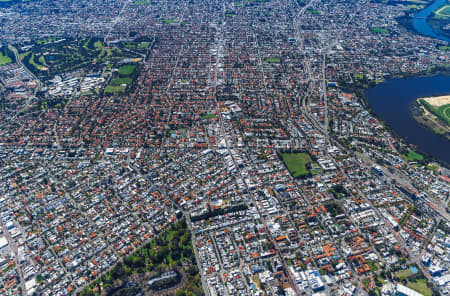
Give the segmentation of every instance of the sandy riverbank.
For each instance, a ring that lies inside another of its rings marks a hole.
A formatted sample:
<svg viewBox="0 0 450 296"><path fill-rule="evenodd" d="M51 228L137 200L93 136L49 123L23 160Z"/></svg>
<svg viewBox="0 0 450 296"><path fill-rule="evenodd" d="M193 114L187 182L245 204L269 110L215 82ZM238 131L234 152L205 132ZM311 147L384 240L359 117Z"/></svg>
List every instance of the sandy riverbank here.
<svg viewBox="0 0 450 296"><path fill-rule="evenodd" d="M450 95L446 95L444 96L428 97L420 98L426 101L429 104L435 107L438 107L450 104Z"/></svg>

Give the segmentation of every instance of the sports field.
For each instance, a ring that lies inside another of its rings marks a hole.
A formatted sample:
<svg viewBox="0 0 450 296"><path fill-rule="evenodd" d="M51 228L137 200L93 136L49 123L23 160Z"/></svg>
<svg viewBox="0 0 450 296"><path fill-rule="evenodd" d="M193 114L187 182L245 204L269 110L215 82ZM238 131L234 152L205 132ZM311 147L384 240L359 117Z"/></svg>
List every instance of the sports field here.
<svg viewBox="0 0 450 296"><path fill-rule="evenodd" d="M270 63L279 63L281 62L280 58L275 58L271 57L273 58L267 58L266 57L265 62Z"/></svg>
<svg viewBox="0 0 450 296"><path fill-rule="evenodd" d="M282 153L281 155L283 160L289 171L293 176L293 177L297 177L302 176L308 174L308 170L306 166L307 164L311 162L311 159L309 155L305 153Z"/></svg>
<svg viewBox="0 0 450 296"><path fill-rule="evenodd" d="M435 13L437 16L446 17L450 17L450 5L446 5L436 11Z"/></svg>
<svg viewBox="0 0 450 296"><path fill-rule="evenodd" d="M135 65L124 65L119 68L119 74L123 76L127 76L132 74L134 71L136 67Z"/></svg>
<svg viewBox="0 0 450 296"><path fill-rule="evenodd" d="M387 34L390 32L387 29L383 28L376 27L373 27L369 29L373 32L371 33L380 34Z"/></svg>

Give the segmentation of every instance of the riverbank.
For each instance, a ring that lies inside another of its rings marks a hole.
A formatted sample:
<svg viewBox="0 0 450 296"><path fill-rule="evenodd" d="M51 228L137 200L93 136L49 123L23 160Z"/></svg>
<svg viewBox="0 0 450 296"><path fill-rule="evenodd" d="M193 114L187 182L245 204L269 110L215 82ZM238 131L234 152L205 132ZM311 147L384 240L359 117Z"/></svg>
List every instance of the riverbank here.
<svg viewBox="0 0 450 296"><path fill-rule="evenodd" d="M450 32L445 28L445 24L449 21L446 19L438 18L434 16L434 12L446 4L446 0L435 0L427 3L425 7L421 10L417 9L413 9L405 11L405 15L397 17L396 20L398 23L408 31L414 34L435 38L447 43L450 42Z"/></svg>
<svg viewBox="0 0 450 296"><path fill-rule="evenodd" d="M448 96L431 97L423 98L419 98L411 104L409 111L412 118L420 125L426 128L436 134L450 140L450 126L445 119L446 110L450 110L450 106L449 103L450 99L450 95ZM440 113L440 109L445 110Z"/></svg>
<svg viewBox="0 0 450 296"><path fill-rule="evenodd" d="M450 7L450 2L446 1L443 5L439 7L431 13L428 16L426 20L428 24L437 35L442 35L448 40L446 41L450 40L450 26L448 26L450 21L450 15L438 12L443 11L446 7Z"/></svg>
<svg viewBox="0 0 450 296"><path fill-rule="evenodd" d="M359 97L363 104L368 110L370 112L380 120L384 121L374 113L373 113L370 107L370 102L369 102L365 93L368 89L372 88L379 84L391 79L423 78L425 77L444 76L450 76L450 64L442 64L440 65L431 66L427 71L418 72L414 73L410 72L404 72L400 74L386 75L382 81L370 80L364 81L364 79L354 81L353 83L342 81L338 81L339 88L345 92L354 93Z"/></svg>
<svg viewBox="0 0 450 296"><path fill-rule="evenodd" d="M380 108L377 104L378 100L373 98L369 98L368 94L371 90L400 81L409 80L419 80L424 79L429 81L435 79L440 80L444 79L446 81L437 84L445 88L450 77L450 66L440 67L435 66L428 71L413 73L404 73L389 76L384 82L366 81L355 81L354 83L344 82L339 82L339 86L344 92L355 93L367 110L380 121L386 130L394 137L398 140L400 146L412 150L417 151L424 156L424 164L430 162L437 162L445 167L450 168L450 158L446 149L444 148L450 145L448 140L431 132L422 125L412 118L408 110L414 100L418 97L423 97L449 93L450 91L445 89L440 91L435 88L429 86L429 82L422 84L430 87L422 93L416 93L413 89L417 86L415 82L410 82L410 85L405 87L409 96L414 98L407 102L403 101L403 106L394 106L398 100L398 94L404 94L403 89L394 89L387 91L381 95L381 99L387 98L386 106ZM388 116L384 116L382 109L394 112ZM436 143L432 149L427 149L430 147L424 147L423 144L428 145ZM407 131L413 128L419 130L416 132ZM401 128L396 128L400 121ZM424 134L422 138L417 135ZM437 148L438 151L432 151Z"/></svg>

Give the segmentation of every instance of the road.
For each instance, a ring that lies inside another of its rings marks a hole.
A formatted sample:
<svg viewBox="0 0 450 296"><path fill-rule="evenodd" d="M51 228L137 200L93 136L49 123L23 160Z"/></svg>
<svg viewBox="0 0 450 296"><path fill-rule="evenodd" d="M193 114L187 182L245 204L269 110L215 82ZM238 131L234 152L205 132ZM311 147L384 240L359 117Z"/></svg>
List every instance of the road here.
<svg viewBox="0 0 450 296"><path fill-rule="evenodd" d="M32 77L37 84L37 86L34 90L33 96L30 96L25 103L24 103L22 108L15 113L11 120L14 120L17 116L23 112L28 109L31 103L36 96L37 92L39 92L40 91L42 87L42 83L28 68L24 66L21 60L17 50L14 46L8 44L8 48L12 51L13 51L16 59L16 63L25 70L30 77Z"/></svg>
<svg viewBox="0 0 450 296"><path fill-rule="evenodd" d="M126 0L119 13L112 21L108 32L105 36L104 38L104 42L107 43L107 41L112 32L112 31L119 20L121 15L126 8L127 5L133 1L131 0Z"/></svg>
<svg viewBox="0 0 450 296"><path fill-rule="evenodd" d="M239 166L232 152L231 146L229 142L228 133L226 129L224 124L224 120L221 112L219 106L215 93L216 93L216 87L214 87L211 94L214 99L215 107L217 111L217 115L222 136L224 137L225 143L226 148L229 154L238 173L239 177L243 183L253 203L256 205L258 204L256 199L249 187L245 178L243 177L241 168ZM274 247L275 252L282 265L286 273L291 286L297 295L300 295L300 292L296 283L287 265L286 261L279 248L277 243L271 234L267 222L261 212L258 206L255 206L258 212L260 219L264 226L266 232L271 242ZM217 86L217 68L218 62L216 62L215 73L214 77L215 81L215 86ZM218 29L218 33L220 34L224 31L223 28L225 22L221 23L222 28ZM225 18L225 7L224 5L223 16ZM216 39L223 39L223 36L218 36L220 37Z"/></svg>
<svg viewBox="0 0 450 296"><path fill-rule="evenodd" d="M42 88L42 84L41 82L34 73L33 73L26 67L24 65L21 60L20 56L17 50L14 46L10 45L8 45L8 47L12 52L13 50L16 59L16 63L20 66L35 80L38 85L36 89L35 90L35 94Z"/></svg>
<svg viewBox="0 0 450 296"><path fill-rule="evenodd" d="M325 156L328 155L328 151L327 147L328 143L332 144L338 147L343 151L350 155L354 153L333 139L328 137L328 118L325 69L326 65L326 55L329 50L334 47L336 40L327 47L323 54L321 87L322 97L324 104L324 121L321 125L311 113L307 102L308 96L299 99L299 103L306 118L312 125L316 131L325 137L325 147L324 152ZM420 268L427 278L431 280L425 268L420 263L419 255L414 256L403 240L395 230L391 228L392 234L393 232L402 246L410 255L410 259L409 263L417 263ZM306 55L303 63L307 75L310 88L309 94L311 95L315 80L312 77L311 63L308 57ZM360 196L369 204L370 203L363 192L357 187L346 173L332 157L328 157L333 161L336 168L344 174L351 184L357 191ZM437 202L437 206L430 202L429 206L439 215L438 222L442 217L448 221L449 216L444 207ZM401 184L407 184L412 187L411 183L406 176L400 176L389 172L385 174L391 181L395 180ZM300 25L297 23L295 28L297 39L299 43L299 49L304 52L302 36L300 29ZM365 155L359 155L358 158L362 160L362 166L369 168L375 163ZM379 217L383 219L385 224L390 227L389 222L381 214L378 208L372 207ZM426 241L431 239L432 234L430 234ZM422 246L426 248L426 243Z"/></svg>
<svg viewBox="0 0 450 296"><path fill-rule="evenodd" d="M16 268L18 272L21 286L22 294L23 296L27 296L28 294L26 288L26 284L23 273L22 267L20 261L18 249L16 244L13 238L11 237L9 232L7 228L4 224L3 219L0 218L1 222L1 226L9 245L11 248L14 254L16 261Z"/></svg>
<svg viewBox="0 0 450 296"><path fill-rule="evenodd" d="M409 264L416 263L419 267L424 275L431 281L431 278L423 266L420 261L419 255L414 255L404 241L396 231L390 227L390 223L386 220L377 207L371 207L381 219L383 219L386 226L389 227L393 234L395 235L402 246L408 253L410 257ZM302 106L303 112L310 123L312 124L316 131L327 137L327 133L324 132L324 128L310 112L307 103L307 99L302 99ZM343 169L339 165L334 159L333 157L329 157L333 162L337 169L344 174L350 183L356 190L358 194L366 203L371 204L363 192L356 185ZM448 220L448 214L445 210L445 207L440 207L430 203L430 207L438 214L438 222L441 218ZM401 177L389 172L386 175L392 180L403 182L401 184L407 183L410 187L413 185L408 181L406 176ZM374 164L372 160L368 158L368 156L359 155L359 158L362 162L362 166L369 168ZM338 147L343 151L350 155L354 151L349 151L348 149L332 138L330 138L330 143ZM409 200L414 204L418 203L410 199ZM325 156L329 153L325 150ZM321 91L325 91L324 86ZM427 240L432 239L429 236ZM322 67L326 67L324 63ZM322 81L326 81L324 77Z"/></svg>

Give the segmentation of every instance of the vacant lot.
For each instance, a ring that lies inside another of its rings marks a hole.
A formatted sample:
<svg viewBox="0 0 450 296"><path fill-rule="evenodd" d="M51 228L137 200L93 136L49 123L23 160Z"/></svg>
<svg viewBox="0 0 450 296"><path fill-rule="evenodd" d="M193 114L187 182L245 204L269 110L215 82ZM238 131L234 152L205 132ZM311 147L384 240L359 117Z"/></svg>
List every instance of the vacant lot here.
<svg viewBox="0 0 450 296"><path fill-rule="evenodd" d="M439 107L450 104L450 95L445 96L429 97L422 98L426 101L426 102L435 107Z"/></svg>
<svg viewBox="0 0 450 296"><path fill-rule="evenodd" d="M418 279L413 278L413 273L409 268L404 270L398 271L394 274L401 280L406 280L407 282L406 286L426 296L430 296L432 295L432 291L431 290L427 285L425 278L421 277L417 278Z"/></svg>
<svg viewBox="0 0 450 296"><path fill-rule="evenodd" d="M311 159L309 155L306 153L282 153L281 155L284 163L294 178L298 177L303 176L308 174L309 172L307 168L307 164L311 163Z"/></svg>

